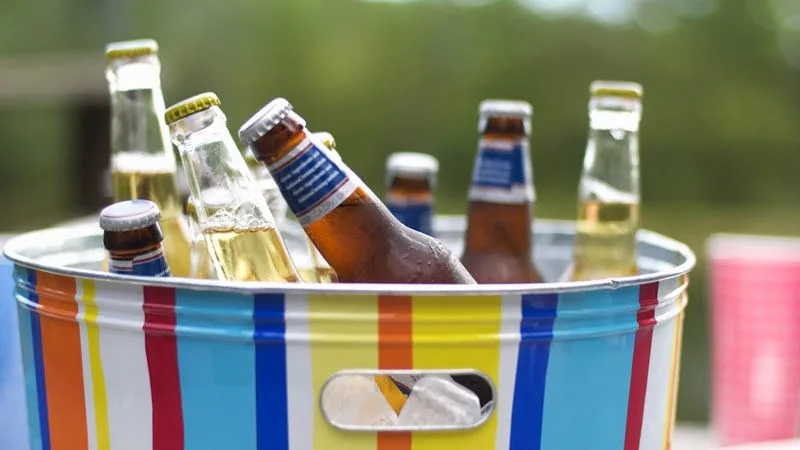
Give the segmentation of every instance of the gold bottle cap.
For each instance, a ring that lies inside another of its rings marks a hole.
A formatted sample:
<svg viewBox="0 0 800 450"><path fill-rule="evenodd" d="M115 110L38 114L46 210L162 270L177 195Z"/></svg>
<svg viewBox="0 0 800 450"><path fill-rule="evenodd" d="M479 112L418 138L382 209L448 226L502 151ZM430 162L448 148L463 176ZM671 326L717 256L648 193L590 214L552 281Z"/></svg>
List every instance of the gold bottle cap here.
<svg viewBox="0 0 800 450"><path fill-rule="evenodd" d="M157 42L152 39L140 39L136 40L113 42L106 45L106 55L109 60L138 57L157 54L159 49Z"/></svg>
<svg viewBox="0 0 800 450"><path fill-rule="evenodd" d="M611 96L635 99L641 99L643 96L643 86L638 83L626 81L612 81L596 80L590 84L590 94L593 96Z"/></svg>
<svg viewBox="0 0 800 450"><path fill-rule="evenodd" d="M331 133L323 131L318 132L314 132L312 136L320 141L330 150L336 150L336 145L335 140Z"/></svg>
<svg viewBox="0 0 800 450"><path fill-rule="evenodd" d="M165 120L168 125L196 113L209 109L214 106L220 106L221 103L217 95L212 92L207 92L188 98L169 107L164 114Z"/></svg>

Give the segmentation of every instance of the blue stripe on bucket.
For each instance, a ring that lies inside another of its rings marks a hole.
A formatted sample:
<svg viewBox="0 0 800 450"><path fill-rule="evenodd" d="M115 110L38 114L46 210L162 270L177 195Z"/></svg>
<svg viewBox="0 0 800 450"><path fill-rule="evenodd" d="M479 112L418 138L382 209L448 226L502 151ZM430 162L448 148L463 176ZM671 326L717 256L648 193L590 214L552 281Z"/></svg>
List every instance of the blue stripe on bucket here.
<svg viewBox="0 0 800 450"><path fill-rule="evenodd" d="M544 395L551 341L558 302L558 294L545 294L541 295L523 295L521 300L522 316L520 327L520 339L515 385L510 436L510 450L550 448L560 447L541 447Z"/></svg>
<svg viewBox="0 0 800 450"><path fill-rule="evenodd" d="M543 425L542 448L590 448L598 450L618 450L624 447L627 412L635 334L638 324L636 314L639 307L638 286L615 290L592 291L561 294L549 362L544 410L545 421ZM579 339L572 338L577 332L585 336ZM586 337L585 333L597 333Z"/></svg>
<svg viewBox="0 0 800 450"><path fill-rule="evenodd" d="M241 294L178 289L176 293L176 326L184 431L184 447L188 449L198 448L256 448L256 425L254 415L256 408L255 360L252 341L253 329L252 313L253 309L253 296Z"/></svg>
<svg viewBox="0 0 800 450"><path fill-rule="evenodd" d="M286 348L284 307L284 296L279 294L255 294L253 315L255 323L254 337L256 353L256 413L258 442L256 447L260 450L289 450L287 388Z"/></svg>
<svg viewBox="0 0 800 450"><path fill-rule="evenodd" d="M41 436L42 432L40 420L37 374L33 339L32 314L28 306L18 302L17 306L22 362L23 366L28 427L29 443L31 450L42 450L43 445ZM14 278L17 284L24 282L27 286L28 275L26 269L16 268ZM19 297L27 298L30 294L26 286L15 293L19 301Z"/></svg>
<svg viewBox="0 0 800 450"><path fill-rule="evenodd" d="M41 446L42 450L50 450L51 446L50 439L47 397L44 372L43 353L41 338L41 329L38 311L30 311L31 343L32 341L34 367L36 378L36 388L38 404L39 420L39 428L41 439ZM27 270L25 293L30 301L38 306L39 299L35 289L37 281L36 272L33 270Z"/></svg>

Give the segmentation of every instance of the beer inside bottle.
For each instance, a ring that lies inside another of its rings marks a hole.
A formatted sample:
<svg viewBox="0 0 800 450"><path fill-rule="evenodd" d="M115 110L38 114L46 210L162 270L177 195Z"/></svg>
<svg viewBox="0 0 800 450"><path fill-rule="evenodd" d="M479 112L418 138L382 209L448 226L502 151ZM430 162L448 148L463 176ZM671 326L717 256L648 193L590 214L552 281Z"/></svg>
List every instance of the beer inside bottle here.
<svg viewBox="0 0 800 450"><path fill-rule="evenodd" d="M187 214L192 237L191 250L191 277L202 279L217 279L213 264L210 257L204 235L201 230L197 213L197 207L193 196L190 195L187 201ZM211 188L202 193L206 204L213 201L217 195L214 188ZM223 190L221 197L225 196L225 191Z"/></svg>
<svg viewBox="0 0 800 450"><path fill-rule="evenodd" d="M541 282L542 278L533 261L533 245L531 233L535 197L529 147L532 107L528 102L507 100L485 100L480 104L479 111L480 116L478 129L481 136L473 170L472 183L470 187L465 248L461 259L465 266L479 283L524 283Z"/></svg>
<svg viewBox="0 0 800 450"><path fill-rule="evenodd" d="M639 205L640 201L638 132L642 109L641 102L643 90L640 84L629 82L595 81L590 86L591 97L589 107L590 125L589 134L578 192L578 212L572 272L570 279L574 281L638 275L636 240L639 221Z"/></svg>
<svg viewBox="0 0 800 450"><path fill-rule="evenodd" d="M106 72L111 98L111 163L112 195L115 202L132 199L147 199L157 204L161 212L161 225L165 237L164 251L175 276L190 277L190 239L188 226L183 216L183 207L176 179L177 166L166 126L163 120L164 104L160 80L160 65L157 54L158 46L154 40L136 40L108 44L106 48L108 63Z"/></svg>
<svg viewBox="0 0 800 450"><path fill-rule="evenodd" d="M129 200L111 204L102 210L99 219L100 227L104 230L103 242L109 256L109 272L120 274L140 276L169 277L171 273L162 246L164 236L159 224L160 212L156 204L147 200Z"/></svg>
<svg viewBox="0 0 800 450"><path fill-rule="evenodd" d="M274 219L258 186L228 130L218 97L212 93L205 93L187 99L169 108L165 114L174 141L179 150L189 180L199 225L204 237L216 274L220 279L236 281L265 281L294 282L299 280L299 276L275 225ZM214 190L214 201L205 201L210 190Z"/></svg>
<svg viewBox="0 0 800 450"><path fill-rule="evenodd" d="M434 207L434 191L438 170L438 159L428 154L408 152L398 152L390 155L387 159L387 191L385 199L387 207L399 221L410 228L434 237L433 223Z"/></svg>
<svg viewBox="0 0 800 450"><path fill-rule="evenodd" d="M269 168L290 208L316 247L335 271L342 282L428 283L474 283L473 279L447 248L437 240L403 226L354 172L350 169L306 129L304 119L294 112L286 99L275 99L251 117L239 130L241 142L252 147L255 156Z"/></svg>

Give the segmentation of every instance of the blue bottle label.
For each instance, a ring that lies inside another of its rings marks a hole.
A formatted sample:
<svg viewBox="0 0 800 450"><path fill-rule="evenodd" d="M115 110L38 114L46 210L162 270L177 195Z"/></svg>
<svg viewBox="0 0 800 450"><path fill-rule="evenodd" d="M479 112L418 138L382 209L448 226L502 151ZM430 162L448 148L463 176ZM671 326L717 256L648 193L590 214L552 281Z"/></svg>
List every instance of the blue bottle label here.
<svg viewBox="0 0 800 450"><path fill-rule="evenodd" d="M349 170L336 159L332 158L329 150L321 143L312 138L308 138L281 159L268 167L289 207L303 226L310 224L323 217L333 210L357 189L357 180Z"/></svg>
<svg viewBox="0 0 800 450"><path fill-rule="evenodd" d="M404 198L393 196L389 194L386 199L386 205L392 214L402 223L408 227L433 237L433 205L432 201L415 201Z"/></svg>
<svg viewBox="0 0 800 450"><path fill-rule="evenodd" d="M165 255L160 244L157 248L149 252L136 256L132 259L123 259L109 258L109 272L119 274L141 276L167 277L171 276L171 274Z"/></svg>
<svg viewBox="0 0 800 450"><path fill-rule="evenodd" d="M535 200L527 139L513 140L506 140L483 138L480 142L473 170L472 182L469 193L469 199L473 200L507 204L526 203Z"/></svg>

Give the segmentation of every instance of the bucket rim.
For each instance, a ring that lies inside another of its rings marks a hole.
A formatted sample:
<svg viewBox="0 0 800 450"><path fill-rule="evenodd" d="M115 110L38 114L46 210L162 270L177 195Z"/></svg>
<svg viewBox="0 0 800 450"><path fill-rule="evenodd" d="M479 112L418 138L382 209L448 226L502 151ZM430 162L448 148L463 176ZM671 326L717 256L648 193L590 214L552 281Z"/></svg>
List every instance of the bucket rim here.
<svg viewBox="0 0 800 450"><path fill-rule="evenodd" d="M24 255L23 249L34 246L38 243L62 240L65 235L74 238L101 236L102 232L98 226L84 223L45 228L16 235L7 241L3 249L4 256L18 266L63 276L132 285L177 288L245 294L263 293L296 294L317 294L408 295L416 296L435 295L481 296L494 295L548 294L578 292L593 290L611 290L667 280L688 274L696 265L696 255L686 244L658 233L644 229L637 230L637 242L655 246L679 255L679 263L668 270L632 276L586 281L560 281L545 283L482 284L474 285L444 284L354 283L285 283L256 281L240 282L173 277L166 278L112 274L107 272L46 264ZM537 233L573 233L575 221L558 219L536 219L534 223ZM446 223L464 219L459 215L436 215L436 221Z"/></svg>

